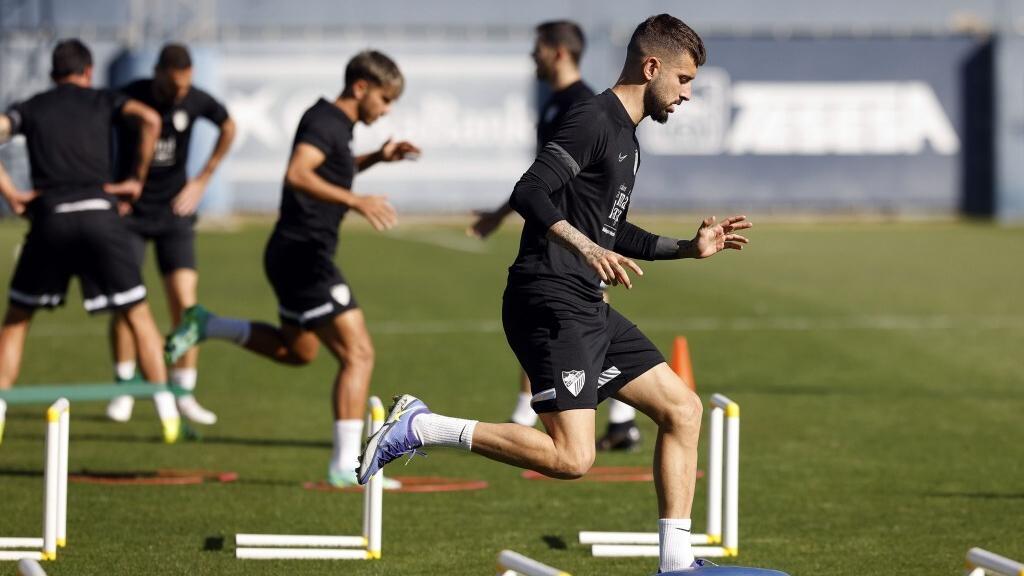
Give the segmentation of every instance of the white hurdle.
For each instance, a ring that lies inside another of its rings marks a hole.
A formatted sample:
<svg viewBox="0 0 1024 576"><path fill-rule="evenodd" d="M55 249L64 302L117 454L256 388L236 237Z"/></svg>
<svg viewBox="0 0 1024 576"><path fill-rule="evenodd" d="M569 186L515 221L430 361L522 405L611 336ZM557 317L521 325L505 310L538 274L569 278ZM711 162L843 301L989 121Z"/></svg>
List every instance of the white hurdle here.
<svg viewBox="0 0 1024 576"><path fill-rule="evenodd" d="M710 419L707 473L707 521L705 534L691 534L694 555L702 557L724 557L737 556L739 549L738 513L739 509L739 436L740 406L722 394L715 394L710 399L711 415ZM592 555L596 557L656 557L660 555L658 533L634 532L610 532L580 531L579 536L580 544L592 545Z"/></svg>
<svg viewBox="0 0 1024 576"><path fill-rule="evenodd" d="M966 568L965 575L970 576L986 576L986 574L992 574L1000 576L1024 576L1024 564L977 547L968 550L966 557Z"/></svg>
<svg viewBox="0 0 1024 576"><path fill-rule="evenodd" d="M55 560L57 556L57 548L65 546L67 541L66 526L68 453L69 441L69 424L70 406L67 399L61 398L48 408L46 415L47 424L46 433L44 471L44 493L43 534L42 538L32 538L10 537L0 538L0 549L21 548L35 548L39 550L0 550L0 561L41 560Z"/></svg>
<svg viewBox="0 0 1024 576"><path fill-rule="evenodd" d="M383 478L379 470L369 481L363 492L363 533L357 536L239 534L235 537L236 559L326 559L331 560L354 559L377 559L381 558L382 528ZM379 430L384 422L385 414L382 402L377 396L369 398L369 410L366 422L368 436Z"/></svg>
<svg viewBox="0 0 1024 576"><path fill-rule="evenodd" d="M499 553L497 560L498 571L497 576L572 576L569 574L559 569L549 566L523 555L510 550L504 550Z"/></svg>

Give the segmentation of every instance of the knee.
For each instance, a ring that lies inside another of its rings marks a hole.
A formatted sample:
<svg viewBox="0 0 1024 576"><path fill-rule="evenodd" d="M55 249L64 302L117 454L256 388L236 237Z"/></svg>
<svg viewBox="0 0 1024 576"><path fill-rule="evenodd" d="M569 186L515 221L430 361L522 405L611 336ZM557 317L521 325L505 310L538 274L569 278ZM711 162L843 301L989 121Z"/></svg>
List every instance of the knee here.
<svg viewBox="0 0 1024 576"><path fill-rule="evenodd" d="M316 358L318 354L318 346L300 345L292 345L280 359L283 363L295 366L303 366L312 363Z"/></svg>
<svg viewBox="0 0 1024 576"><path fill-rule="evenodd" d="M684 434L692 436L699 436L703 410L703 405L698 395L687 389L681 397L666 408L663 420L659 424L672 430L676 430Z"/></svg>
<svg viewBox="0 0 1024 576"><path fill-rule="evenodd" d="M573 450L560 452L557 463L552 470L550 475L556 478L569 480L578 479L584 476L592 468L595 458L595 450L593 446L588 447L583 447Z"/></svg>
<svg viewBox="0 0 1024 576"><path fill-rule="evenodd" d="M375 351L372 342L368 339L363 339L352 343L346 347L342 356L342 360L346 366L367 369L372 369L375 359Z"/></svg>

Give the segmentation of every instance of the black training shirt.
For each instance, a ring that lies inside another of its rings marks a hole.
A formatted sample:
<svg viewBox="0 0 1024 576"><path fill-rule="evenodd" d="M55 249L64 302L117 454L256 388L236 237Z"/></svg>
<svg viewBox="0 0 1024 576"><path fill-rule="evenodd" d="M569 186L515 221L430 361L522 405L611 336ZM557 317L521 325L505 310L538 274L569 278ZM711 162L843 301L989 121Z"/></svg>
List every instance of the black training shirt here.
<svg viewBox="0 0 1024 576"><path fill-rule="evenodd" d="M594 96L594 91L581 80L580 80L550 95L541 108L537 126L537 151L540 152L544 145L554 137L572 106L581 101Z"/></svg>
<svg viewBox="0 0 1024 576"><path fill-rule="evenodd" d="M301 119L294 139L293 150L302 142L316 147L325 154L325 160L315 171L317 175L334 185L350 190L356 170L355 160L350 147L354 122L334 104L322 98L307 110ZM333 255L337 242L339 225L348 207L344 205L317 200L290 186L286 182L283 187L279 219L274 232L287 239L313 243Z"/></svg>
<svg viewBox="0 0 1024 576"><path fill-rule="evenodd" d="M26 138L34 189L51 197L103 195L102 184L111 181L111 125L126 100L124 96L111 91L86 88L68 83L62 83L23 102L15 104L6 112L12 123L13 133L23 134Z"/></svg>
<svg viewBox="0 0 1024 576"><path fill-rule="evenodd" d="M509 289L575 304L588 304L601 302L600 279L581 256L558 243L547 240L547 232L554 223L564 219L600 246L634 258L653 259L657 237L626 222L626 216L637 170L640 164L639 146L635 136L635 126L618 97L609 89L572 108L556 135L539 153L534 163L517 184L512 195L512 205L525 219L518 256L509 270Z"/></svg>
<svg viewBox="0 0 1024 576"><path fill-rule="evenodd" d="M205 118L219 126L228 118L228 112L223 105L207 93L193 86L180 102L167 102L158 100L155 94L152 79L140 79L123 87L119 90L128 97L138 100L154 109L161 116L162 127L141 197L137 202L146 205L168 205L187 183L186 165L193 124L197 118ZM139 135L136 123L126 120L118 124L118 171L120 179L131 177L137 160Z"/></svg>

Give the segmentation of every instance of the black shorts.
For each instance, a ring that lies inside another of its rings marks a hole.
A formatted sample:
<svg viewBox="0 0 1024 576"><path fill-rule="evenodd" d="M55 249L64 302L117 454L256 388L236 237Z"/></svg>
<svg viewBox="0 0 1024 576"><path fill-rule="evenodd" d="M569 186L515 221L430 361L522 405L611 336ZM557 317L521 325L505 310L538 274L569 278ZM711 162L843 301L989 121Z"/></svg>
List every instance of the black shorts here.
<svg viewBox="0 0 1024 576"><path fill-rule="evenodd" d="M168 206L152 210L137 205L135 210L124 219L126 226L132 233L132 248L136 262L140 269L144 263L146 242L151 240L154 244L160 273L165 276L176 270L183 269L195 270L196 266L194 225L196 220L195 216L182 217L175 215Z"/></svg>
<svg viewBox="0 0 1024 576"><path fill-rule="evenodd" d="M333 261L319 245L289 240L273 234L264 253L264 270L278 300L280 321L284 324L292 324L308 330L331 321L337 315L359 307L347 282Z"/></svg>
<svg viewBox="0 0 1024 576"><path fill-rule="evenodd" d="M503 303L503 325L508 342L530 380L533 395L532 406L537 413L593 408L631 381L664 361L662 354L637 327L605 302L587 306L562 304L539 296L529 296L506 291Z"/></svg>
<svg viewBox="0 0 1024 576"><path fill-rule="evenodd" d="M31 209L31 224L10 285L9 299L12 304L28 309L53 308L63 305L71 276L77 276L80 280L85 308L89 313L128 308L146 299L146 292L139 269L135 264L129 241L129 235L111 200L100 198L89 198L66 202L40 202L47 199L39 198Z"/></svg>

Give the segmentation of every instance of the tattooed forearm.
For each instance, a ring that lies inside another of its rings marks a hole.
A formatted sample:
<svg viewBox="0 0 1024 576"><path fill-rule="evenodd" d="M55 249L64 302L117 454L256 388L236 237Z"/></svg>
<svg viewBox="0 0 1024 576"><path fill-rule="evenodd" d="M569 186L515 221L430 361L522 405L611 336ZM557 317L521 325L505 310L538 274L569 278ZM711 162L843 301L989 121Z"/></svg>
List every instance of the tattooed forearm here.
<svg viewBox="0 0 1024 576"><path fill-rule="evenodd" d="M576 228L571 225L565 220L561 220L552 225L546 237L588 258L598 257L604 250Z"/></svg>

